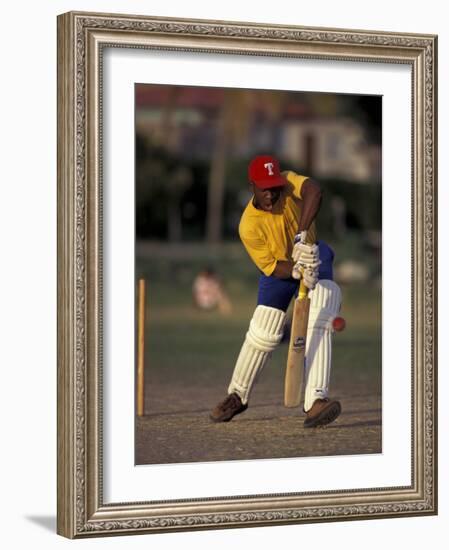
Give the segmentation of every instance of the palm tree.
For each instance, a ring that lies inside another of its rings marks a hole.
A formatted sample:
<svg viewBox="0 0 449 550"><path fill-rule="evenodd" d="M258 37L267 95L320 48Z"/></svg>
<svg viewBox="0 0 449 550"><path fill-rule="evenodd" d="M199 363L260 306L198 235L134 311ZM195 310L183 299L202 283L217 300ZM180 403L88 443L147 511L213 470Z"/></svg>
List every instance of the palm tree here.
<svg viewBox="0 0 449 550"><path fill-rule="evenodd" d="M282 114L285 98L285 93L281 91L259 91L240 89L225 90L218 118L216 139L213 149L209 176L207 218L206 223L206 238L209 243L217 243L221 241L223 221L223 208L226 173L226 166L232 147L238 140L242 141L248 139L251 121L257 100L266 114L270 124L273 128L277 125ZM273 133L272 147L275 147L275 137Z"/></svg>

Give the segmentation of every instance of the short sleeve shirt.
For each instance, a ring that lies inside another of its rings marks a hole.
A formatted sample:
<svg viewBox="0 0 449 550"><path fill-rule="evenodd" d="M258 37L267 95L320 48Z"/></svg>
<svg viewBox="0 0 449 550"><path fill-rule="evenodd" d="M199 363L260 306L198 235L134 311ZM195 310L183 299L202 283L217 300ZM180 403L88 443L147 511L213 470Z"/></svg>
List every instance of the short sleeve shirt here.
<svg viewBox="0 0 449 550"><path fill-rule="evenodd" d="M291 255L294 243L294 238L297 233L302 210L302 198L301 191L303 183L308 178L291 171L281 173L289 182L282 188L280 196L270 212L264 211L256 208L253 203L253 198L249 201L242 215L239 226L239 234L243 244L249 255L255 264L265 275L270 276L275 269L277 261L284 261L291 260ZM311 239L316 242L316 230L314 222L307 232Z"/></svg>

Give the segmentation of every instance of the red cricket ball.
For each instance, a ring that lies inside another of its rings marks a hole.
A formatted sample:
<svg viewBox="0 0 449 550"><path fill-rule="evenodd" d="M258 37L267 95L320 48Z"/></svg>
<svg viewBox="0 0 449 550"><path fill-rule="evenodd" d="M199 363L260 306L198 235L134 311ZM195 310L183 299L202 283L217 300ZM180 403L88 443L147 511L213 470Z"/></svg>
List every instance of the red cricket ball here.
<svg viewBox="0 0 449 550"><path fill-rule="evenodd" d="M344 330L346 326L346 322L344 318L342 317L337 317L333 319L332 325L334 330L338 332L339 332Z"/></svg>

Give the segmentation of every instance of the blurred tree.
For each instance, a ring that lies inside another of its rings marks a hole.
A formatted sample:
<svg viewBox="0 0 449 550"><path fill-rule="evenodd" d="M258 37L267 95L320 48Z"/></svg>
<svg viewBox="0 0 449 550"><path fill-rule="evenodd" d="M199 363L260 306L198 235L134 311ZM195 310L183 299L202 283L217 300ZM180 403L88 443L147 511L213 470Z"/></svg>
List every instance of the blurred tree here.
<svg viewBox="0 0 449 550"><path fill-rule="evenodd" d="M368 142L380 145L382 141L382 97L371 95L354 95L349 97L343 96L340 97L341 109L341 113L359 122L363 126Z"/></svg>
<svg viewBox="0 0 449 550"><path fill-rule="evenodd" d="M171 160L167 175L167 190L166 194L167 202L167 220L168 238L170 242L178 242L182 240L182 221L181 200L185 190L192 184L192 179L190 171L184 166L177 166L173 158L176 154L176 137L174 117L181 89L183 88L176 86L168 86L166 90L165 102L162 108L159 138L159 143L163 146Z"/></svg>
<svg viewBox="0 0 449 550"><path fill-rule="evenodd" d="M346 220L347 213L346 202L341 196L337 195L333 195L330 200L330 206L332 214L333 222L333 233L337 239L342 239L345 235L347 231Z"/></svg>
<svg viewBox="0 0 449 550"><path fill-rule="evenodd" d="M192 183L192 172L185 166L179 166L171 171L170 176L167 210L168 210L168 238L170 242L178 242L182 240L182 214L181 203L184 193Z"/></svg>
<svg viewBox="0 0 449 550"><path fill-rule="evenodd" d="M181 163L177 157L172 156L166 148L154 145L137 134L136 141L136 232L139 237L162 237L166 235L170 241L175 242L182 240L182 210L181 206L184 194L192 184L193 180L191 168Z"/></svg>
<svg viewBox="0 0 449 550"><path fill-rule="evenodd" d="M287 97L286 92L278 91L258 91L242 89L227 89L218 116L216 138L212 152L208 190L208 200L206 230L206 238L209 243L221 242L223 230L224 202L225 194L226 170L229 163L230 153L234 145L240 145L248 141L251 123L258 108L263 113L269 133L267 153L275 153L277 148L279 121L283 113L283 108Z"/></svg>
<svg viewBox="0 0 449 550"><path fill-rule="evenodd" d="M335 94L323 93L310 93L305 95L306 101L311 107L311 112L314 116L321 117L335 117L338 112L339 108L338 101L339 103L339 96ZM297 96L304 101L304 96Z"/></svg>
<svg viewBox="0 0 449 550"><path fill-rule="evenodd" d="M249 107L252 100L252 94L246 90L231 89L226 91L223 97L223 101L218 116L216 138L212 153L209 179L206 230L206 238L209 243L216 243L222 241L223 207L226 171L226 165L229 149L233 139L236 135L243 139L247 135L249 126L248 122L250 109Z"/></svg>

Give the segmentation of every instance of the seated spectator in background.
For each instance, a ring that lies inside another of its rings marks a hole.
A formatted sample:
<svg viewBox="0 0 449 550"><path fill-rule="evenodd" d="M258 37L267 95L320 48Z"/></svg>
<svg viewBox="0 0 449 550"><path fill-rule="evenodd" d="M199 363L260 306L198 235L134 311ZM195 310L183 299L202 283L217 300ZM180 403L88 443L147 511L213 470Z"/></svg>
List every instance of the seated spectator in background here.
<svg viewBox="0 0 449 550"><path fill-rule="evenodd" d="M230 301L226 293L218 276L212 268L205 268L196 276L193 285L193 297L195 305L200 309L210 311L217 309L224 315L230 314L232 309Z"/></svg>

